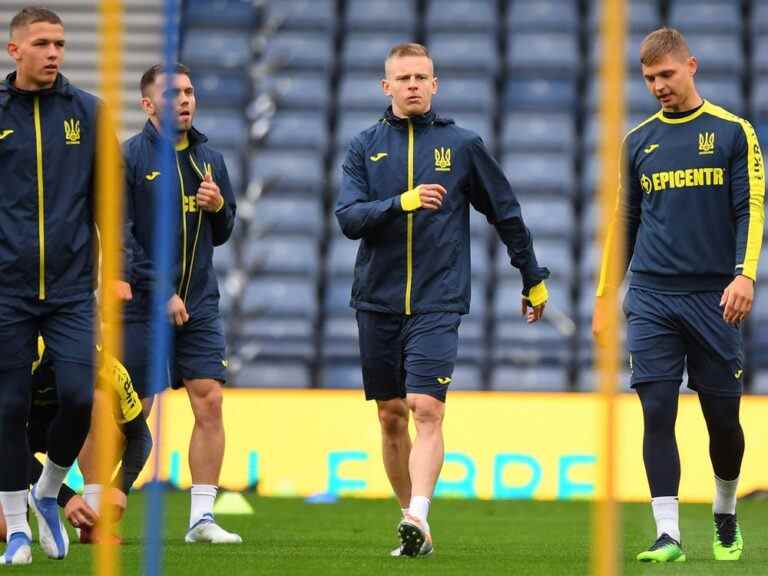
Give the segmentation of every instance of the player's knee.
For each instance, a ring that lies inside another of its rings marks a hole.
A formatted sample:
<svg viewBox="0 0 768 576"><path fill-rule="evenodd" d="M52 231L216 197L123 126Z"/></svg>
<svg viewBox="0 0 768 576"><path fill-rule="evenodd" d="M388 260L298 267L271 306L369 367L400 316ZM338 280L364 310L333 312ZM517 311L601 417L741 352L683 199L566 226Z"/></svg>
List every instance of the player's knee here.
<svg viewBox="0 0 768 576"><path fill-rule="evenodd" d="M438 428L442 426L444 414L444 404L438 400L430 397L424 397L410 403L415 423L418 428Z"/></svg>
<svg viewBox="0 0 768 576"><path fill-rule="evenodd" d="M222 413L223 395L220 386L213 386L199 394L194 395L193 405L195 417L198 424L203 426L210 427L221 425L222 419Z"/></svg>
<svg viewBox="0 0 768 576"><path fill-rule="evenodd" d="M401 401L396 402L392 401L380 402L378 406L378 416L383 434L387 436L400 434L408 429L408 413L407 409Z"/></svg>

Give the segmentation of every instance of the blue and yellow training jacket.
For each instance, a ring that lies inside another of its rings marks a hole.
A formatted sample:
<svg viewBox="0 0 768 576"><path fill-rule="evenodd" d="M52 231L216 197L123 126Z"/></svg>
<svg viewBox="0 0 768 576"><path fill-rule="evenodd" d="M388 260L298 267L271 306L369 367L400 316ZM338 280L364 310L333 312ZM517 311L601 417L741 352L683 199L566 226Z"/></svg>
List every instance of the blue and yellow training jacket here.
<svg viewBox="0 0 768 576"><path fill-rule="evenodd" d="M738 274L756 280L763 233L765 184L763 160L758 140L752 127L747 121L705 100L700 107L687 113L672 114L659 111L629 132L624 141L626 187L620 191L618 208L609 235L598 286L598 296L602 295L607 284L621 279L610 275L607 264L610 250L615 249L615 221L622 218L626 233L626 262L618 277L630 266L630 285L651 290L675 292L722 291Z"/></svg>
<svg viewBox="0 0 768 576"><path fill-rule="evenodd" d="M60 73L51 88L31 93L14 88L16 73L11 73L0 85L0 165L2 169L0 180L0 292L3 296L57 300L87 297L94 290L94 225L97 113L100 103L96 97L73 86Z"/></svg>
<svg viewBox="0 0 768 576"><path fill-rule="evenodd" d="M124 145L126 189L126 213L132 244L132 257L123 273L134 293L134 299L125 306L125 315L128 320L147 317L148 312L148 295L154 283L155 273L151 258L156 214L157 195L163 188L163 181L169 177L177 217L168 225L176 224L178 259L174 272L174 290L182 299L191 315L195 310L218 311L219 293L217 279L212 260L214 247L223 244L229 239L235 223L236 203L223 156L206 144L207 138L193 127L188 134L188 147L176 150L176 165L171 174L161 174L161 159L157 146L160 136L154 125L148 120L142 132L129 139ZM208 213L198 207L196 201L197 189L208 172L219 187L225 203L216 213Z"/></svg>
<svg viewBox="0 0 768 576"><path fill-rule="evenodd" d="M512 265L521 271L525 296L548 276L550 271L538 265L530 233L524 222L520 206L501 168L489 153L479 136L430 111L423 116L405 119L395 117L390 107L380 122L353 138L344 162L340 193L334 212L346 237L361 240L357 256L351 304L356 309L406 315L433 312L469 313L471 280L469 206L479 210L497 230L508 251ZM417 188L421 184L440 184L448 191L439 210L420 209Z"/></svg>

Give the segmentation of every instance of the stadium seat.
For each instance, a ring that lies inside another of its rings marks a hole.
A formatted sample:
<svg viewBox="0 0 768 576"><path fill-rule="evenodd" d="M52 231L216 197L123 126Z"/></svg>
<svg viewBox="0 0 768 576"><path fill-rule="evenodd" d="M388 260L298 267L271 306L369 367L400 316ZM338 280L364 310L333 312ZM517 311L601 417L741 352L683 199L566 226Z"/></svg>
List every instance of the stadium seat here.
<svg viewBox="0 0 768 576"><path fill-rule="evenodd" d="M251 175L266 182L273 182L282 190L317 195L322 188L323 180L323 160L322 155L314 152L298 151L289 152L272 150L260 150L253 153L250 162Z"/></svg>
<svg viewBox="0 0 768 576"><path fill-rule="evenodd" d="M441 79L449 74L465 72L474 75L481 73L493 77L499 69L499 62L495 35L486 32L478 33L456 33L438 32L431 35L428 39L429 52L435 60L436 72Z"/></svg>
<svg viewBox="0 0 768 576"><path fill-rule="evenodd" d="M305 234L317 237L322 229L321 203L318 198L286 197L268 195L257 200L254 218L256 228L270 233Z"/></svg>
<svg viewBox="0 0 768 576"><path fill-rule="evenodd" d="M262 79L260 86L262 91L274 97L280 109L293 108L309 109L315 113L325 111L328 101L328 79L325 75L306 72L281 73Z"/></svg>
<svg viewBox="0 0 768 576"><path fill-rule="evenodd" d="M427 5L426 24L428 31L450 31L465 32L471 30L477 30L487 32L495 29L498 19L496 0L429 0Z"/></svg>
<svg viewBox="0 0 768 576"><path fill-rule="evenodd" d="M642 41L650 30L646 30L639 33L633 33L628 35L626 39L625 51L626 75L630 77L639 77L641 72L640 59L640 48ZM594 74L598 74L602 61L602 40L600 34L595 34L590 37L589 52L589 58L590 66Z"/></svg>
<svg viewBox="0 0 768 576"><path fill-rule="evenodd" d="M452 377L449 389L454 391L458 390L467 391L474 391L483 389L483 385L480 368L476 365L467 363L457 362Z"/></svg>
<svg viewBox="0 0 768 576"><path fill-rule="evenodd" d="M560 239L554 239L540 238L534 234L534 247L539 265L548 267L553 277L569 281L573 272L573 257L571 243ZM499 280L514 279L519 278L519 272L511 266L509 256L505 246L500 245L496 253L495 265ZM529 226L534 220L528 219Z"/></svg>
<svg viewBox="0 0 768 576"><path fill-rule="evenodd" d="M248 127L243 113L238 111L226 111L210 110L204 105L195 117L195 127L208 137L211 146L218 148L244 148L248 142Z"/></svg>
<svg viewBox="0 0 768 576"><path fill-rule="evenodd" d="M321 33L297 32L281 32L268 39L263 58L265 62L274 67L280 69L305 70L316 73L322 71L327 71L330 67L332 59L332 48L331 39L327 34Z"/></svg>
<svg viewBox="0 0 768 576"><path fill-rule="evenodd" d="M521 72L526 73L534 73L538 76L542 75L560 79L574 76L580 64L578 38L576 34L566 33L521 32L510 34L507 39L507 67L510 74L514 75Z"/></svg>
<svg viewBox="0 0 768 576"><path fill-rule="evenodd" d="M343 77L339 91L339 101L345 110L364 110L381 115L388 105L388 99L383 92L380 82L382 73L365 75L359 74L348 74Z"/></svg>
<svg viewBox="0 0 768 576"><path fill-rule="evenodd" d="M391 33L352 32L346 35L342 52L342 63L345 71L351 71L375 73L380 78L384 76L384 63L389 51L392 46L413 40L412 36L403 32Z"/></svg>
<svg viewBox="0 0 768 576"><path fill-rule="evenodd" d="M232 382L227 383L236 387L261 388L308 388L311 383L307 366L294 363L260 362L256 362L247 363L237 372Z"/></svg>
<svg viewBox="0 0 768 576"><path fill-rule="evenodd" d="M488 150L494 150L495 140L492 123L492 116L490 112L471 112L464 109L457 109L445 104L439 96L435 101L434 110L442 117L452 119L460 127L471 131L480 136Z"/></svg>
<svg viewBox="0 0 768 576"><path fill-rule="evenodd" d="M744 115L746 108L742 91L741 78L736 76L726 79L711 78L707 76L697 76L696 83L697 90L701 96L714 104L720 106L737 115Z"/></svg>
<svg viewBox="0 0 768 576"><path fill-rule="evenodd" d="M228 242L219 246L215 247L213 255L213 264L217 274L222 275L235 267L236 259L235 261L233 243Z"/></svg>
<svg viewBox="0 0 768 576"><path fill-rule="evenodd" d="M598 113L593 113L586 121L586 126L583 132L583 144L585 149L591 153L597 151L600 136L599 132L600 128ZM636 127L641 123L657 112L659 110L654 110L650 113L645 112L628 114L623 130L624 134ZM651 98L650 93L647 97Z"/></svg>
<svg viewBox="0 0 768 576"><path fill-rule="evenodd" d="M702 75L721 75L732 76L741 74L744 67L745 56L742 50L742 39L740 35L734 34L724 34L690 33L685 36L692 54L697 57L699 64L697 79Z"/></svg>
<svg viewBox="0 0 768 576"><path fill-rule="evenodd" d="M669 25L679 29L684 34L696 32L705 33L724 33L728 32L740 33L742 27L741 8L740 3L729 0L676 0L671 3L669 14Z"/></svg>
<svg viewBox="0 0 768 576"><path fill-rule="evenodd" d="M627 12L628 26L631 31L646 34L655 29L661 27L661 21L659 7L659 2L656 0L630 0L627 4ZM599 21L601 0L589 0L589 25L592 33L596 33L599 27Z"/></svg>
<svg viewBox="0 0 768 576"><path fill-rule="evenodd" d="M326 287L324 307L327 314L332 316L353 317L353 311L349 305L351 296L352 280L352 275L331 278Z"/></svg>
<svg viewBox="0 0 768 576"><path fill-rule="evenodd" d="M311 320L304 318L277 318L270 316L242 319L239 324L239 339L243 344L239 349L249 350L252 358L260 361L289 360L304 362L312 360L315 355Z"/></svg>
<svg viewBox="0 0 768 576"><path fill-rule="evenodd" d="M768 71L768 34L764 34L759 36L753 37L752 44L752 64L753 71L764 74Z"/></svg>
<svg viewBox="0 0 768 576"><path fill-rule="evenodd" d="M253 29L259 25L263 13L252 0L196 0L184 4L183 24L185 28L201 27L202 28Z"/></svg>
<svg viewBox="0 0 768 576"><path fill-rule="evenodd" d="M579 26L578 3L567 0L510 0L507 12L507 28L511 31L522 31L531 30L544 31L575 32Z"/></svg>
<svg viewBox="0 0 768 576"><path fill-rule="evenodd" d="M362 390L363 386L362 375L362 371L359 364L352 363L344 364L335 363L323 365L321 371L320 387L328 389L358 389Z"/></svg>
<svg viewBox="0 0 768 576"><path fill-rule="evenodd" d="M568 389L567 374L565 369L560 367L538 366L499 366L492 372L491 387L493 391L564 391Z"/></svg>
<svg viewBox="0 0 768 576"><path fill-rule="evenodd" d="M383 112L383 108L378 113L360 112L353 112L342 114L338 119L338 124L336 134L336 145L337 149L341 149L341 153L344 154L351 140L361 132L375 125L379 120Z"/></svg>
<svg viewBox="0 0 768 576"><path fill-rule="evenodd" d="M410 0L348 0L346 14L346 26L348 31L394 31L408 35L413 35L415 24L418 20L415 13L415 4Z"/></svg>
<svg viewBox="0 0 768 576"><path fill-rule="evenodd" d="M323 151L327 145L327 120L323 114L319 114L315 111L297 112L279 112L272 118L270 127L266 137L265 145L270 148L284 148L288 150L305 149L311 149L317 151Z"/></svg>
<svg viewBox="0 0 768 576"><path fill-rule="evenodd" d="M279 0L269 2L268 15L270 20L278 23L281 29L294 30L322 30L329 31L335 26L335 0Z"/></svg>
<svg viewBox="0 0 768 576"><path fill-rule="evenodd" d="M267 235L254 242L250 242L245 245L243 257L245 265L251 270L256 270L258 274L298 274L308 276L314 276L318 270L318 249L316 240L305 236L289 236Z"/></svg>
<svg viewBox="0 0 768 576"><path fill-rule="evenodd" d="M627 111L632 115L644 115L648 116L658 111L660 107L658 101L648 90L642 77L638 74L625 78L624 93L626 100ZM602 94L598 77L594 77L588 85L587 98L588 109L594 112L599 109L599 99Z"/></svg>
<svg viewBox="0 0 768 576"><path fill-rule="evenodd" d="M231 68L246 67L251 63L252 53L250 33L227 31L214 31L202 28L188 30L187 34L197 40L193 42L186 42L182 50L182 60L192 69L205 67L216 68Z"/></svg>
<svg viewBox="0 0 768 576"><path fill-rule="evenodd" d="M461 76L451 75L442 79L434 101L436 109L450 109L454 111L483 112L488 114L492 108L495 94L494 82L492 78L487 76ZM471 94L470 98L466 97Z"/></svg>
<svg viewBox="0 0 768 576"><path fill-rule="evenodd" d="M569 111L562 112L552 111L550 112L514 112L507 114L504 118L504 127L502 139L502 144L505 151L512 151L516 150L525 151L573 151L576 145L575 126L574 118Z"/></svg>
<svg viewBox="0 0 768 576"><path fill-rule="evenodd" d="M226 109L230 111L244 108L252 94L251 80L245 72L214 72L207 70L193 73L196 97L203 112L212 108Z"/></svg>
<svg viewBox="0 0 768 576"><path fill-rule="evenodd" d="M330 245L328 256L328 270L331 277L348 276L353 275L359 245L359 241L354 241L344 238L336 238Z"/></svg>
<svg viewBox="0 0 768 576"><path fill-rule="evenodd" d="M763 34L768 32L768 3L764 0L756 0L751 3L752 7L750 17L750 23L753 36L754 35Z"/></svg>
<svg viewBox="0 0 768 576"><path fill-rule="evenodd" d="M507 80L504 91L504 104L505 110L534 110L538 112L542 110L556 110L565 109L569 110L576 104L576 88L573 79L557 79L530 78L526 79L515 79Z"/></svg>
<svg viewBox="0 0 768 576"><path fill-rule="evenodd" d="M535 240L535 244L538 248L539 239L554 238L561 242L565 243L569 240L575 229L575 223L572 203L569 198L549 197L536 194L519 198L522 206L523 217Z"/></svg>
<svg viewBox="0 0 768 576"><path fill-rule="evenodd" d="M243 193L243 164L246 161L241 151L242 147L236 151L223 148L219 150L222 154L225 163L232 188L235 195L238 196Z"/></svg>
<svg viewBox="0 0 768 576"><path fill-rule="evenodd" d="M555 366L567 366L570 360L573 334L561 332L556 325L550 321L554 310L549 310L544 319L533 324L529 324L520 316L505 320L498 320L495 324L495 332L492 353L493 361L498 364L510 363L524 366L528 365ZM513 307L517 302L508 304ZM555 310L559 311L559 307L555 306Z"/></svg>
<svg viewBox="0 0 768 576"><path fill-rule="evenodd" d="M564 195L572 195L576 192L575 188L573 159L571 154L561 153L524 153L512 152L504 155L503 160L503 168L514 190L522 191L524 189L535 190L541 193L547 192Z"/></svg>
<svg viewBox="0 0 768 576"><path fill-rule="evenodd" d="M315 283L309 279L299 278L290 278L279 276L257 276L250 281L245 290L242 305L244 313L256 313L267 316L286 317L314 317L317 309Z"/></svg>

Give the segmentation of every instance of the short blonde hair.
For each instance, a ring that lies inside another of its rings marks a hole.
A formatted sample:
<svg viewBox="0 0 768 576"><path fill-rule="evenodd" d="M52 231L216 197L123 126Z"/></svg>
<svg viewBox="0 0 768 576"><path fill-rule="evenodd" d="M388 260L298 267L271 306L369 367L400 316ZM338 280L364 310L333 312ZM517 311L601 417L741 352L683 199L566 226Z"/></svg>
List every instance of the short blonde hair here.
<svg viewBox="0 0 768 576"><path fill-rule="evenodd" d="M640 60L641 64L648 66L652 65L656 63L668 54L672 54L677 56L684 60L690 56L690 51L687 43L683 35L677 29L664 27L652 32L645 37L640 46Z"/></svg>
<svg viewBox="0 0 768 576"><path fill-rule="evenodd" d="M426 46L416 43L402 43L392 47L389 52L385 60L385 75L389 61L395 58L412 56L419 57L425 57L432 61L432 59Z"/></svg>

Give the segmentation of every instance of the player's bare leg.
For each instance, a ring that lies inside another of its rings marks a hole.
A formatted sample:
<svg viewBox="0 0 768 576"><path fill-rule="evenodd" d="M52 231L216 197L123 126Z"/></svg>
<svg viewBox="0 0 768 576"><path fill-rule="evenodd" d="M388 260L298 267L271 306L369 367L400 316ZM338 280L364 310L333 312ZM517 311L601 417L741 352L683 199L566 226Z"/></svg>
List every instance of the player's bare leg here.
<svg viewBox="0 0 768 576"><path fill-rule="evenodd" d="M0 505L0 542L5 542L7 537L7 526L5 521L5 517L3 512L2 505Z"/></svg>
<svg viewBox="0 0 768 576"><path fill-rule="evenodd" d="M404 399L396 398L391 400L377 401L378 416L381 428L382 440L382 453L385 470L390 483L402 509L408 508L411 497L411 482L409 466L409 458L411 450L411 440L408 429L409 415L409 409Z"/></svg>
<svg viewBox="0 0 768 576"><path fill-rule="evenodd" d="M239 535L227 532L217 525L213 516L213 504L216 496L225 447L225 436L222 413L222 396L221 383L212 379L183 380L190 400L195 421L189 448L189 461L193 485L191 493L192 500L190 516L190 528L185 538L186 542L238 543L242 541Z"/></svg>
<svg viewBox="0 0 768 576"><path fill-rule="evenodd" d="M412 494L408 511L398 527L402 548L402 553L407 556L426 555L432 551L430 528L427 520L430 501L444 461L444 444L442 426L445 410L445 404L432 396L421 394L408 394L406 403L413 414L416 431L416 435L410 455L410 471Z"/></svg>

